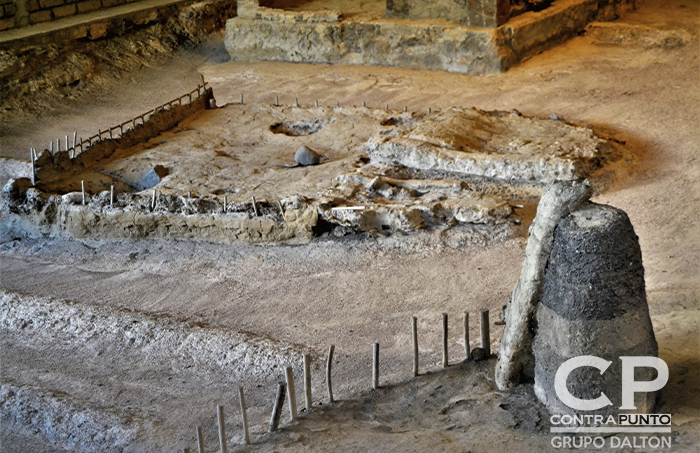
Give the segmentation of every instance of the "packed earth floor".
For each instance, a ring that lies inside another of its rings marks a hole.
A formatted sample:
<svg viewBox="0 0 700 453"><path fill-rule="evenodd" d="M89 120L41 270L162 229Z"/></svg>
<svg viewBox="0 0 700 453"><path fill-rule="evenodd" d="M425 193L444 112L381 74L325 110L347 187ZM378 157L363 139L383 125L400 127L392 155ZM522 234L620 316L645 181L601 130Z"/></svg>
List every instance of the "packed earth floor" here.
<svg viewBox="0 0 700 453"><path fill-rule="evenodd" d="M494 325L519 276L526 243L525 231L485 244L455 244L443 239L439 230L411 235L321 235L304 244L220 244L201 241L64 239L28 237L7 228L3 218L0 249L2 300L0 371L2 410L0 448L2 452L50 451L176 451L195 446L195 426L203 425L207 451L217 451L216 404L225 405L231 451L552 451L548 417L525 386L514 393L498 393L493 382L494 360L462 363L461 316L471 312L471 347L478 346L478 310L491 310L492 351L497 351L502 327ZM388 68L265 63L237 64L227 62L222 33L212 34L207 42L151 66L39 96L34 109L8 107L0 116L0 155L5 173L26 171L28 150L75 131L82 137L126 120L191 90L203 75L214 91L218 106L238 103L242 93L246 104L271 106L278 95L281 104L362 106L419 112L457 107L520 112L527 117L547 118L554 114L624 144L627 157L597 178L595 200L627 211L641 243L649 307L661 357L669 364L670 380L660 395L656 412L673 415L673 451L698 451L700 445L700 164L697 153L700 142L700 5L697 0L646 1L614 23L591 24L585 33L500 75L477 76ZM304 408L300 374L302 352L312 353L314 408L291 422L285 408L280 432L266 434L275 391L287 365L294 365L299 406ZM253 445L243 447L238 407L238 386L246 390ZM412 378L410 317L417 316L422 375ZM441 370L441 314L450 315L450 369ZM335 344L333 378L336 403L329 405L324 382L325 353ZM381 346L380 390L371 390L372 344ZM293 162L295 148L279 150L279 165ZM260 179L250 158L249 185ZM27 414L23 420L8 418L8 414Z"/></svg>

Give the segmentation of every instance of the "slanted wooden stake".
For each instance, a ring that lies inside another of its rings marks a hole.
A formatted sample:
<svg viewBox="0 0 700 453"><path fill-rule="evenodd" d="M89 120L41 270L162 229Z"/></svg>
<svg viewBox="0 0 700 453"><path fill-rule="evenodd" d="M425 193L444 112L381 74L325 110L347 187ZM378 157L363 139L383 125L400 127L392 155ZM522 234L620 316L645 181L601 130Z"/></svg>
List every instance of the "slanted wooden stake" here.
<svg viewBox="0 0 700 453"><path fill-rule="evenodd" d="M243 386L239 386L239 394L240 404L244 434L244 441L246 444L250 444L249 428L248 424L247 413L247 408L244 396Z"/></svg>
<svg viewBox="0 0 700 453"><path fill-rule="evenodd" d="M305 393L305 401L307 413L312 407L312 400L311 377L311 355L308 353L304 353L303 356L304 381Z"/></svg>
<svg viewBox="0 0 700 453"><path fill-rule="evenodd" d="M332 363L334 351L334 345L331 345L329 349L327 361L326 374L327 390L328 392L329 402L332 403L334 402L332 388L331 372L332 368Z"/></svg>
<svg viewBox="0 0 700 453"><path fill-rule="evenodd" d="M412 334L413 344L413 375L414 377L418 376L419 372L419 360L418 347L417 324L417 317L413 316L411 319Z"/></svg>
<svg viewBox="0 0 700 453"><path fill-rule="evenodd" d="M252 204L254 212L254 214L256 217L259 216L258 210L256 204L255 198L253 195L252 200Z"/></svg>
<svg viewBox="0 0 700 453"><path fill-rule="evenodd" d="M75 149L77 136L77 132L78 131L74 132L72 140L72 148Z"/></svg>
<svg viewBox="0 0 700 453"><path fill-rule="evenodd" d="M491 356L490 345L489 318L489 310L480 310L480 320L481 342L481 348L484 349L487 358Z"/></svg>
<svg viewBox="0 0 700 453"><path fill-rule="evenodd" d="M281 415L281 409L284 402L285 395L286 391L286 387L283 382L278 383L278 388L275 402L271 418L269 425L269 432L277 431Z"/></svg>
<svg viewBox="0 0 700 453"><path fill-rule="evenodd" d="M448 359L448 314L443 312L442 318L443 324L442 328L443 344L443 355L442 362L443 368L447 368L449 366Z"/></svg>
<svg viewBox="0 0 700 453"><path fill-rule="evenodd" d="M226 437L225 431L225 427L224 410L222 405L217 405L217 413L218 427L220 446L220 453L228 453Z"/></svg>
<svg viewBox="0 0 700 453"><path fill-rule="evenodd" d="M374 342L373 347L373 356L372 379L372 388L375 390L379 388L379 344Z"/></svg>
<svg viewBox="0 0 700 453"><path fill-rule="evenodd" d="M86 203L85 189L84 184L84 180L81 180L82 201L82 204L85 205Z"/></svg>
<svg viewBox="0 0 700 453"><path fill-rule="evenodd" d="M464 347L465 353L465 357L468 361L470 355L469 332L469 313L464 311L463 325Z"/></svg>
<svg viewBox="0 0 700 453"><path fill-rule="evenodd" d="M296 397L293 376L293 370L291 366L286 366L285 371L286 381L288 389L288 401L290 413L291 420L297 420L297 410Z"/></svg>
<svg viewBox="0 0 700 453"><path fill-rule="evenodd" d="M202 426L197 426L196 429L197 435L198 453L205 453L204 450L204 446L203 431Z"/></svg>
<svg viewBox="0 0 700 453"><path fill-rule="evenodd" d="M153 192L152 198L151 209L153 210L155 208L156 200L157 191L155 189Z"/></svg>

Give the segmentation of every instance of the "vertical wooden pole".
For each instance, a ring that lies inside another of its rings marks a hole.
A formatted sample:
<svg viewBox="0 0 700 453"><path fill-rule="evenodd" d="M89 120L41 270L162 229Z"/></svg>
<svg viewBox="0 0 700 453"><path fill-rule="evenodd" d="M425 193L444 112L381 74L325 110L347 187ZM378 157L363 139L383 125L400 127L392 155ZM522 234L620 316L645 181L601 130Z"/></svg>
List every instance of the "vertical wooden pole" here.
<svg viewBox="0 0 700 453"><path fill-rule="evenodd" d="M219 434L220 449L220 453L228 453L226 437L225 431L225 427L224 410L222 405L218 405L217 408L218 430Z"/></svg>
<svg viewBox="0 0 700 453"><path fill-rule="evenodd" d="M240 386L239 389L240 409L241 407L242 420L244 432L244 441L246 444L250 444L249 428L248 424L247 413L247 408L244 396L244 391L242 386Z"/></svg>
<svg viewBox="0 0 700 453"><path fill-rule="evenodd" d="M468 360L470 355L469 331L469 313L464 311L463 326L464 347L465 353L465 359Z"/></svg>
<svg viewBox="0 0 700 453"><path fill-rule="evenodd" d="M305 394L305 400L306 408L307 412L311 410L312 406L312 399L311 376L311 368L310 370L311 362L311 357L309 353L304 353L303 356L304 380Z"/></svg>
<svg viewBox="0 0 700 453"><path fill-rule="evenodd" d="M197 437L198 453L205 453L204 450L204 444L203 431L202 426L198 426L196 427Z"/></svg>
<svg viewBox="0 0 700 453"><path fill-rule="evenodd" d="M419 360L418 347L417 324L417 317L413 316L411 319L412 334L413 346L413 375L414 377L418 376L419 372Z"/></svg>
<svg viewBox="0 0 700 453"><path fill-rule="evenodd" d="M288 389L288 399L290 414L292 420L297 420L297 410L296 397L294 383L293 374L293 370L291 366L287 366L285 369L286 380Z"/></svg>
<svg viewBox="0 0 700 453"><path fill-rule="evenodd" d="M110 207L113 207L114 195L114 187L112 184L110 187Z"/></svg>
<svg viewBox="0 0 700 453"><path fill-rule="evenodd" d="M449 366L448 359L448 314L443 312L442 317L442 337L443 343L442 347L443 351L443 355L442 362L443 368L447 368Z"/></svg>
<svg viewBox="0 0 700 453"><path fill-rule="evenodd" d="M81 180L82 201L82 204L85 205L86 203L85 189L84 184L84 180Z"/></svg>
<svg viewBox="0 0 700 453"><path fill-rule="evenodd" d="M331 372L332 368L332 363L334 351L334 344L329 347L328 357L327 359L326 376L327 388L329 400L330 404L334 402L332 388Z"/></svg>
<svg viewBox="0 0 700 453"><path fill-rule="evenodd" d="M373 363L372 382L372 386L375 390L379 388L379 344L374 342L373 347Z"/></svg>
<svg viewBox="0 0 700 453"><path fill-rule="evenodd" d="M481 348L484 349L486 357L490 357L491 353L490 348L490 342L489 319L489 310L480 310L480 319L481 341Z"/></svg>
<svg viewBox="0 0 700 453"><path fill-rule="evenodd" d="M281 410L284 400L286 391L286 387L284 383L280 382L278 385L278 388L275 402L271 418L269 425L269 432L272 432L278 429L280 419L281 415Z"/></svg>

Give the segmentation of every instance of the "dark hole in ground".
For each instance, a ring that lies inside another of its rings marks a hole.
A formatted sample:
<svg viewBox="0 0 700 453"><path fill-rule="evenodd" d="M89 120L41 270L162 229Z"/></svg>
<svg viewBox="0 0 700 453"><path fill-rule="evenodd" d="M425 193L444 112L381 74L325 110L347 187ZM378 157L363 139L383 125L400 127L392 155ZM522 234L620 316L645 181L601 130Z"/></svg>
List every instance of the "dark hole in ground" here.
<svg viewBox="0 0 700 453"><path fill-rule="evenodd" d="M270 131L277 134L284 134L290 136L304 136L313 134L319 131L327 124L333 120L321 119L317 119L315 120L305 120L294 123L276 123L270 126Z"/></svg>

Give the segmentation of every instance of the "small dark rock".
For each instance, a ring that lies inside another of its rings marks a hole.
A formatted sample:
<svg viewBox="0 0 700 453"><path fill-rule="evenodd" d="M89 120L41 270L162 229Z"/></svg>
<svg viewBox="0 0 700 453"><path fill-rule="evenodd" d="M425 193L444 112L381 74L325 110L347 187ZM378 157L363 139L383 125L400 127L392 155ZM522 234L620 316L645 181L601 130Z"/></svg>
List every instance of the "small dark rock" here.
<svg viewBox="0 0 700 453"><path fill-rule="evenodd" d="M164 166L160 165L156 165L143 176L140 182L139 187L140 190L146 190L154 187L159 184L164 177L168 175L168 170Z"/></svg>
<svg viewBox="0 0 700 453"><path fill-rule="evenodd" d="M484 349L479 347L473 349L472 350L470 354L470 358L475 361L479 361L484 360L488 358Z"/></svg>
<svg viewBox="0 0 700 453"><path fill-rule="evenodd" d="M320 161L320 155L306 146L301 146L296 152L295 156L295 160L299 165L304 166L317 165Z"/></svg>

